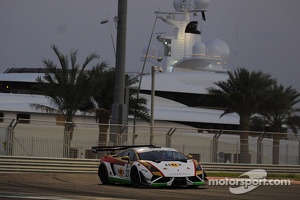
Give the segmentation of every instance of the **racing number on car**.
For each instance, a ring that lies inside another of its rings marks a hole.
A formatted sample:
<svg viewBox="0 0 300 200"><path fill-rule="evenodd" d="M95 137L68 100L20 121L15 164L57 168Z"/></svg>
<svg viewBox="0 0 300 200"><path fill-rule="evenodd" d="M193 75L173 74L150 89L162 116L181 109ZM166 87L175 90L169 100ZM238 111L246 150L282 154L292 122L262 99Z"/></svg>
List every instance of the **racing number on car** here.
<svg viewBox="0 0 300 200"><path fill-rule="evenodd" d="M130 165L129 164L125 164L125 177L129 177L129 170L130 172L129 168L130 170Z"/></svg>

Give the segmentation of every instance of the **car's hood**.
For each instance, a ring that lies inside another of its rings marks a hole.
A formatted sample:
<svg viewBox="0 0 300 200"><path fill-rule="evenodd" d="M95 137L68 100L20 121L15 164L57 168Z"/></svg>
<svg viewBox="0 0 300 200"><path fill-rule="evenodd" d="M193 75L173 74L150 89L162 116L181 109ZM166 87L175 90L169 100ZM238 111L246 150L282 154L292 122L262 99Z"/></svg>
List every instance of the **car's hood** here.
<svg viewBox="0 0 300 200"><path fill-rule="evenodd" d="M159 162L149 161L149 163L150 163L162 172L165 177L179 177L194 176L195 174L195 169L194 162L191 160L187 160L187 162L175 161L163 161Z"/></svg>

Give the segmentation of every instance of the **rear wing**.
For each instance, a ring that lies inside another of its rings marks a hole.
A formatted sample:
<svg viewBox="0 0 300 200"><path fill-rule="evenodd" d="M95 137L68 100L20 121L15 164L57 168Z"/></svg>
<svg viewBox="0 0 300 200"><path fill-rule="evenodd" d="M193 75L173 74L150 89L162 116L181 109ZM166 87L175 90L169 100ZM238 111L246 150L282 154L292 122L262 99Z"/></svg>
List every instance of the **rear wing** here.
<svg viewBox="0 0 300 200"><path fill-rule="evenodd" d="M154 148L156 148L156 146L152 145L134 145L130 146L96 146L92 147L92 152L96 153L100 151L107 151L114 152L118 150L125 150L129 148L145 147Z"/></svg>

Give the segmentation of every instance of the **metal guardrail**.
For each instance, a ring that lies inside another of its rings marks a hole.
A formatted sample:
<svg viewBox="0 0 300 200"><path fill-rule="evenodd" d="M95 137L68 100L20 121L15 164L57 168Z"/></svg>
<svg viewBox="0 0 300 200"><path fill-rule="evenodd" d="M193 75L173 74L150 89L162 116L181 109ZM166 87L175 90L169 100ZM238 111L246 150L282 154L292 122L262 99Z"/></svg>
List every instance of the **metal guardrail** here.
<svg viewBox="0 0 300 200"><path fill-rule="evenodd" d="M55 158L33 157L9 156L0 156L0 172L49 172L60 173L58 172L67 173L97 173L99 162L99 160L95 159L75 159L67 158L69 159L61 158Z"/></svg>
<svg viewBox="0 0 300 200"><path fill-rule="evenodd" d="M51 173L49 172L58 173L97 173L98 169L99 161L98 159L83 159L61 158L28 157L14 156L0 156L0 172L44 172ZM270 173L281 173L296 174L300 174L300 165L276 165L254 164L243 164L221 163L202 163L203 168L208 172L246 172L253 169L263 169Z"/></svg>

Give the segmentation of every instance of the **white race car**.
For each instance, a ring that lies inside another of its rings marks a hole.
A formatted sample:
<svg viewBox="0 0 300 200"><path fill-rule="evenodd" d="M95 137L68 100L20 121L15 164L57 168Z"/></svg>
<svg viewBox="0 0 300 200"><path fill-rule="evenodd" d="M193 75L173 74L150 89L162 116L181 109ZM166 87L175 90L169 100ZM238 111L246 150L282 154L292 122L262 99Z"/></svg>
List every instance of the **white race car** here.
<svg viewBox="0 0 300 200"><path fill-rule="evenodd" d="M92 147L93 152L102 151L107 151L124 150L115 155L106 155L101 158L98 171L98 175L102 184L117 183L126 183L131 184L137 187L141 185L156 186L178 186L197 187L205 184L206 175L200 163L189 156L186 156L180 152L172 148L158 147L150 145L146 146L120 146L98 147Z"/></svg>

